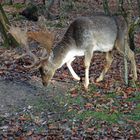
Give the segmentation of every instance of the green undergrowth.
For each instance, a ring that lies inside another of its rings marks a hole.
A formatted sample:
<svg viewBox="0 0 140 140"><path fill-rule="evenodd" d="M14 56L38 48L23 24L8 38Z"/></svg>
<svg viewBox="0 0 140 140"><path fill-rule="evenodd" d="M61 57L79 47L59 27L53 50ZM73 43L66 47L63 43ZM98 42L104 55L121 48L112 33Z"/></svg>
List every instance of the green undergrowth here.
<svg viewBox="0 0 140 140"><path fill-rule="evenodd" d="M95 86L90 86L90 90L86 93L80 86L78 86L74 88L75 96L72 95L72 91L69 91L65 93L58 93L47 99L48 98L41 97L37 100L33 102L33 106L36 111L39 112L45 111L50 113L51 114L52 114L51 118L51 122L56 122L62 120L67 120L72 123L74 119L77 122L82 122L89 119L93 121L93 122L97 122L104 121L110 124L112 124L127 123L127 120L132 120L136 121L136 122L140 120L140 94L134 92L131 96L125 99L122 94L117 94L116 92L100 93L96 93L100 90Z"/></svg>
<svg viewBox="0 0 140 140"><path fill-rule="evenodd" d="M1 5L4 6L8 6L13 7L17 9L25 8L26 6L26 4L18 3L11 4L5 3Z"/></svg>
<svg viewBox="0 0 140 140"><path fill-rule="evenodd" d="M19 3L13 3L15 4L11 5L17 9L25 8L27 6L25 4Z"/></svg>

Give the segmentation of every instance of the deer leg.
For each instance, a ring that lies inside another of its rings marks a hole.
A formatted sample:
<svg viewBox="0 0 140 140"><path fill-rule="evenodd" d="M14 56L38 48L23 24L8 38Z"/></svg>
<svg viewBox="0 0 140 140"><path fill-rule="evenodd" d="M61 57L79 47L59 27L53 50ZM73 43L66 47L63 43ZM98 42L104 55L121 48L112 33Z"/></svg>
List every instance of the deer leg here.
<svg viewBox="0 0 140 140"><path fill-rule="evenodd" d="M135 57L134 53L130 48L128 44L126 42L125 46L127 50L126 49L127 53L127 57L128 59L131 63L131 70L133 73L133 80L136 81L137 81L137 71ZM116 47L118 51L124 55L125 58L125 55L124 48L121 49L121 47L120 48L118 43L116 46ZM123 45L119 45L121 46Z"/></svg>
<svg viewBox="0 0 140 140"><path fill-rule="evenodd" d="M137 71L135 57L134 52L130 49L128 49L128 53L127 54L128 58L131 63L131 70L133 73L133 80L136 81L137 81Z"/></svg>
<svg viewBox="0 0 140 140"><path fill-rule="evenodd" d="M80 80L80 77L76 74L71 65L72 61L76 58L74 58L72 59L66 63L68 68L70 72L74 78L74 79L79 80Z"/></svg>
<svg viewBox="0 0 140 140"><path fill-rule="evenodd" d="M106 55L106 60L107 62L102 72L98 78L97 77L96 82L99 82L103 80L105 75L109 69L113 60L112 56L112 52L107 52Z"/></svg>
<svg viewBox="0 0 140 140"><path fill-rule="evenodd" d="M85 63L85 82L84 86L86 90L88 89L89 81L89 70L90 64L92 57L92 53L90 52L87 53L86 51L84 63Z"/></svg>

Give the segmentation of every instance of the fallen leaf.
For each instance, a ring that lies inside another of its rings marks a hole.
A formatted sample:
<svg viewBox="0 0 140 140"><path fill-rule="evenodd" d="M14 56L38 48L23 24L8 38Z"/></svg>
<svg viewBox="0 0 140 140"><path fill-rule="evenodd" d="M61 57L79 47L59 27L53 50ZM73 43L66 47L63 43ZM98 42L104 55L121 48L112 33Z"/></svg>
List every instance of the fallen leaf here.
<svg viewBox="0 0 140 140"><path fill-rule="evenodd" d="M27 136L31 136L33 134L33 130L31 130L27 132L26 135Z"/></svg>
<svg viewBox="0 0 140 140"><path fill-rule="evenodd" d="M87 103L83 106L87 109L91 109L93 106L93 104L91 103Z"/></svg>
<svg viewBox="0 0 140 140"><path fill-rule="evenodd" d="M24 121L28 120L27 119L26 117L22 116L21 117L20 115L19 120Z"/></svg>
<svg viewBox="0 0 140 140"><path fill-rule="evenodd" d="M123 91L123 95L126 100L128 97L128 93L124 92Z"/></svg>
<svg viewBox="0 0 140 140"><path fill-rule="evenodd" d="M71 97L77 97L78 95L78 91L74 88L73 87L70 91L71 95Z"/></svg>
<svg viewBox="0 0 140 140"><path fill-rule="evenodd" d="M96 92L95 94L94 92L94 97L100 97L102 95L100 93Z"/></svg>
<svg viewBox="0 0 140 140"><path fill-rule="evenodd" d="M92 128L87 128L86 132L91 133L93 132L95 128L94 127Z"/></svg>

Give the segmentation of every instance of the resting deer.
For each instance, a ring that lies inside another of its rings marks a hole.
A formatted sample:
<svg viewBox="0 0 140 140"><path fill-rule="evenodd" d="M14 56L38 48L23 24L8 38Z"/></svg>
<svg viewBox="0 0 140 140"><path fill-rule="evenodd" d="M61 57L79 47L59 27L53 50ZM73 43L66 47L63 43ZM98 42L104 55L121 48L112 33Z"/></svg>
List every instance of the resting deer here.
<svg viewBox="0 0 140 140"><path fill-rule="evenodd" d="M133 72L133 78L136 82L137 78L137 75L136 64L134 56L134 53L130 48L127 42L125 42L125 36L127 33L127 27L125 23L121 25L118 20L117 20L112 17L107 16L103 15L96 15L98 16L90 17L84 17L78 18L74 21L71 23L63 37L60 42L53 47L48 57L46 57L39 62L39 69L41 74L43 86L47 86L49 82L53 76L56 70L61 67L66 63L66 64L72 75L76 80L80 80L80 77L76 74L71 65L72 61L74 60L76 56L84 56L85 74L85 81L84 85L85 89L88 89L89 81L89 69L91 61L93 54L95 51L104 52L106 53L106 62L107 62L102 72L96 81L98 82L102 81L110 66L113 60L112 55L112 50L115 48L121 53L124 55L125 46L127 50L127 58L130 60L131 64L131 69ZM34 65L38 64L35 61Z"/></svg>

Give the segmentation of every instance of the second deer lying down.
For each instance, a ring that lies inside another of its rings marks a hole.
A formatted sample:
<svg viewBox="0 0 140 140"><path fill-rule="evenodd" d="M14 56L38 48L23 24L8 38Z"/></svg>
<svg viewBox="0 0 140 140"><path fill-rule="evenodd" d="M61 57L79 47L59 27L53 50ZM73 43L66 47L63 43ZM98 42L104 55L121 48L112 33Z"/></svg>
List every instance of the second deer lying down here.
<svg viewBox="0 0 140 140"><path fill-rule="evenodd" d="M61 67L66 63L66 64L72 75L76 80L80 80L80 77L76 74L71 65L72 61L74 60L76 56L84 56L85 74L85 81L84 85L85 89L88 89L89 81L89 69L91 61L93 54L95 51L104 52L106 53L106 62L107 62L102 72L99 77L96 81L99 82L103 80L105 74L108 70L111 64L113 59L112 56L112 50L115 48L121 53L124 55L124 51L126 46L127 54L127 58L130 60L131 64L131 69L133 72L133 77L136 82L137 78L137 75L136 64L134 56L134 53L130 48L126 40L126 43L125 41L125 37L127 33L127 27L125 23L121 25L118 21L118 20L111 17L106 16L102 15L104 16L85 17L77 18L76 20L71 23L63 37L61 41L53 47L48 57L47 57L41 61L40 60L40 65L39 69L41 74L42 80L43 85L47 86L49 82L53 76L56 70ZM38 63L33 63L36 64Z"/></svg>

